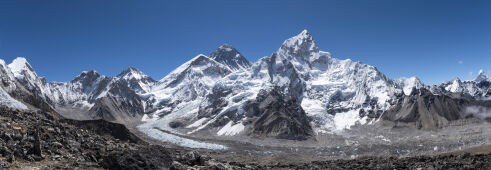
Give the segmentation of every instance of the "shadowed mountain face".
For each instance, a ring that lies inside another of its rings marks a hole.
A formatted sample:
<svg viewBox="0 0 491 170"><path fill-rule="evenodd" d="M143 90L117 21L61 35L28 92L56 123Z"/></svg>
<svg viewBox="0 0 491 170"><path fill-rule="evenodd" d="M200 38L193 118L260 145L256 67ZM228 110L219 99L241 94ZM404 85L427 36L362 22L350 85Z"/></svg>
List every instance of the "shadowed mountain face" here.
<svg viewBox="0 0 491 170"><path fill-rule="evenodd" d="M103 119L116 122L132 124L146 123L164 130L170 122L180 122L173 130L189 134L210 133L217 136L228 136L241 135L262 138L266 137L297 140L306 140L319 133L328 133L342 131L356 124L367 124L382 120L398 123L408 123L424 129L437 129L454 120L464 119L471 116L488 118L481 113L487 113L491 92L491 79L482 70L476 79L467 81L457 79L434 86L426 86L416 77L396 79L388 78L375 67L359 62L334 58L331 54L320 50L311 34L306 30L284 41L280 48L269 57L264 57L251 64L237 49L229 45L222 45L208 56L199 55L177 68L158 82L135 68L129 68L114 77L101 75L95 71L85 71L71 81L59 83L47 83L44 78L39 77L25 58L18 58L8 65L0 60L0 75L1 81L0 104L22 109L34 109L53 110L68 118L77 119Z"/></svg>
<svg viewBox="0 0 491 170"><path fill-rule="evenodd" d="M251 115L252 127L250 135L257 137L273 137L281 139L300 140L305 140L313 135L313 131L307 116L306 114L296 100L297 99L292 99L287 96L283 96L278 90L273 90L269 92L262 91L258 94L257 98L248 105L248 111Z"/></svg>
<svg viewBox="0 0 491 170"><path fill-rule="evenodd" d="M107 95L98 99L95 102L94 106L89 110L87 114L93 119L102 119L110 121L117 122L125 124L129 123L138 122L144 112L144 107L145 105L141 99L136 93L123 83L117 83L113 84Z"/></svg>
<svg viewBox="0 0 491 170"><path fill-rule="evenodd" d="M404 96L397 104L382 115L382 119L388 120L396 122L413 123L419 128L428 129L436 129L446 124L450 121L461 119L465 117L465 108L470 105L470 101L464 99L454 98L444 95L434 95L429 91L425 89L418 89L420 90L415 90L408 96Z"/></svg>
<svg viewBox="0 0 491 170"><path fill-rule="evenodd" d="M477 111L473 113L469 110L472 108L491 108L491 100L474 100L470 99L466 96L458 95L449 96L444 94L434 94L426 89L413 90L413 92L408 96L402 96L396 105L384 113L381 117L382 119L392 121L398 123L398 122L407 123L412 123L418 128L434 130L446 125L451 121L477 116L482 116L474 114L481 114ZM485 115L478 118L488 119L491 115Z"/></svg>

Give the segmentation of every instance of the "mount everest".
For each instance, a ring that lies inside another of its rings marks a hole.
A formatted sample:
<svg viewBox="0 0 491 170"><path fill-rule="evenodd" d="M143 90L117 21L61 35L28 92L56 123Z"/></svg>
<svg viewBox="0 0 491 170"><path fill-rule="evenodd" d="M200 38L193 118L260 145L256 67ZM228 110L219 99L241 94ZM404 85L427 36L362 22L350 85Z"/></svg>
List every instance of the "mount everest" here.
<svg viewBox="0 0 491 170"><path fill-rule="evenodd" d="M201 54L180 66L160 80L155 80L135 68L129 68L114 77L101 75L95 71L85 71L69 82L55 82L49 83L43 78L38 76L26 59L18 58L8 65L1 59L0 76L2 80L0 92L0 104L19 109L40 109L53 111L71 119L103 119L129 125L139 125L139 129L150 135L160 135L148 130L157 128L176 135L249 136L257 138L275 138L297 140L305 140L319 133L333 133L342 131L358 124L371 125L389 121L393 126L404 124L411 124L418 128L429 129L438 128L453 120L463 119L470 116L466 108L472 106L490 108L491 78L481 71L476 79L467 81L456 79L437 85L430 86L423 84L417 77L394 79L389 78L372 66L349 60L342 60L332 57L330 53L321 51L308 31L304 30L299 34L284 41L280 48L269 57L264 57L251 64L237 49L229 45L222 45L214 52L207 56Z"/></svg>

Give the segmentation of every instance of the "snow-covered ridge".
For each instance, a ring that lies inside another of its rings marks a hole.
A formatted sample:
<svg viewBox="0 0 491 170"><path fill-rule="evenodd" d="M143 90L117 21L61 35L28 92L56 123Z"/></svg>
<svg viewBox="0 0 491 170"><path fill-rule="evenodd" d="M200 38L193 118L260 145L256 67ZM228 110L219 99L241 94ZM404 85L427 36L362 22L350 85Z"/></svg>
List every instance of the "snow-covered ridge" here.
<svg viewBox="0 0 491 170"><path fill-rule="evenodd" d="M433 87L432 89L433 93L435 91L448 94L453 93L461 93L469 95L473 97L484 99L489 98L491 95L491 77L490 77L482 70L480 70L478 75L477 75L475 79L471 80L467 80L463 81L458 78L453 79L453 80L441 83L438 88Z"/></svg>

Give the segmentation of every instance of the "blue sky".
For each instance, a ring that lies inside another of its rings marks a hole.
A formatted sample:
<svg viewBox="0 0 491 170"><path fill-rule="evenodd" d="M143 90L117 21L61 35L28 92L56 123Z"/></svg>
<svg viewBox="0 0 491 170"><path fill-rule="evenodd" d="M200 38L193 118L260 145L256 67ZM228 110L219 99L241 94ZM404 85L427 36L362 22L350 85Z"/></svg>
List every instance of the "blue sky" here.
<svg viewBox="0 0 491 170"><path fill-rule="evenodd" d="M344 59L348 58L375 66L381 71L392 78L416 76L428 84L435 84L458 77L469 80L481 69L491 73L491 1L440 1L414 0L410 1L396 0L380 1L376 0L291 1L261 1L257 0L237 1L205 1L199 0L161 1L61 0L57 1L49 0L43 1L5 0L0 2L0 57L8 62L19 56L26 57L39 75L47 77L48 81L70 81L82 71L94 69L103 74L113 76L130 66L138 68L155 79L160 79L180 65L198 54L208 54L224 43L234 46L249 60L253 62L262 57L269 56L278 49L284 40L306 29L312 34L321 50L331 52L335 57Z"/></svg>

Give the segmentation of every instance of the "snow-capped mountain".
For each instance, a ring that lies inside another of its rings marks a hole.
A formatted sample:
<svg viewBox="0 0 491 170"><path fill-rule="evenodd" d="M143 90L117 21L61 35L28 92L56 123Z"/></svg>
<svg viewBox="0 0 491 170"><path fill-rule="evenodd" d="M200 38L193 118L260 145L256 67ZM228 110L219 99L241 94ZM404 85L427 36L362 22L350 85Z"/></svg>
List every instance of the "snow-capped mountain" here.
<svg viewBox="0 0 491 170"><path fill-rule="evenodd" d="M313 123L304 125L299 124L294 126L308 127L312 125L316 132L348 128L358 121L365 122L368 117L375 117L391 106L391 98L401 92L394 83L374 67L357 62L332 58L328 52L320 51L312 37L306 30L298 35L286 40L281 46L279 50L270 57L263 58L252 65L250 69L236 71L226 76L215 85L212 92L201 105L198 116L194 119L198 125L191 133L210 126L210 128L219 127L229 124L240 126L251 123L253 127L257 118L264 116L257 113L263 111L255 109L252 103L261 102L260 92L264 93L264 97L275 93L278 103L290 103L290 105L297 105L305 114L296 115L301 119L310 119Z"/></svg>
<svg viewBox="0 0 491 170"><path fill-rule="evenodd" d="M473 98L489 98L491 95L491 78L483 71L481 69L477 77L473 80L469 80L463 81L458 78L456 78L453 80L446 82L442 83L439 87L440 88L433 88L433 92L437 91L448 95L454 94L456 93L468 95Z"/></svg>
<svg viewBox="0 0 491 170"><path fill-rule="evenodd" d="M431 128L438 127L447 122L465 117L464 108L468 106L481 103L473 100L488 100L491 95L491 78L481 71L476 79L465 81L457 79L434 86L426 86L417 77L394 79L388 78L375 67L348 59L344 60L335 58L328 52L321 51L310 33L306 30L284 41L276 52L251 64L238 50L229 45L223 45L207 56L202 54L198 55L177 68L158 82L137 69L130 67L114 77L105 76L93 71L85 71L71 81L47 83L44 78L39 77L25 58L17 58L10 65L0 60L0 77L2 81L0 92L0 104L22 109L35 108L53 109L65 117L76 119L101 119L130 124L144 122L146 129L160 128L173 133L184 135L214 134L220 136L247 135L257 137L271 137L287 139L304 140L318 133L340 132L356 124L371 124L381 120L395 122L412 122L418 124L420 128ZM452 110L440 109L444 107Z"/></svg>
<svg viewBox="0 0 491 170"><path fill-rule="evenodd" d="M169 116L163 116L162 121L157 120L153 122L155 126L166 127L168 123L183 124L179 127L175 127L188 134L192 134L201 131L212 131L219 135L233 135L244 134L256 136L273 136L291 139L303 139L312 133L308 130L300 132L299 129L312 129L317 133L343 130L357 123L363 124L376 121L381 115L392 107L399 106L405 97L417 94L415 90L431 88L423 84L417 77L394 79L390 79L374 67L358 62L333 58L328 52L324 52L319 49L310 33L303 31L298 35L286 40L272 56L263 58L254 63L247 69L233 70L222 78L216 78L217 82L206 88L205 98L194 100L183 107L168 112ZM177 69L171 74L172 76L183 69ZM287 122L294 122L286 126L282 126ZM291 106L285 110L283 106ZM310 120L307 124L304 120ZM182 65L187 68L188 64ZM293 113L289 111L297 110ZM185 110L186 114L181 112Z"/></svg>
<svg viewBox="0 0 491 170"><path fill-rule="evenodd" d="M68 118L79 119L96 119L103 118L114 121L119 121L119 115L129 115L134 119L139 119L143 113L147 102L140 99L142 98L135 93L139 92L143 92L149 88L155 81L134 68L130 68L124 71L116 77L108 77L100 74L95 71L85 71L69 82L57 82L47 83L44 78L40 78L25 58L18 57L8 66L2 65L3 71L2 77L10 86L2 87L8 91L14 90L27 89L18 97L26 98L22 96L30 95L38 97L44 101L46 106L47 105L62 115ZM116 109L106 109L102 114L100 107L111 107ZM131 118L126 118L120 123L124 123ZM113 102L108 102L107 98L111 98ZM121 110L125 107L130 107L129 109ZM20 93L11 92L15 95Z"/></svg>

